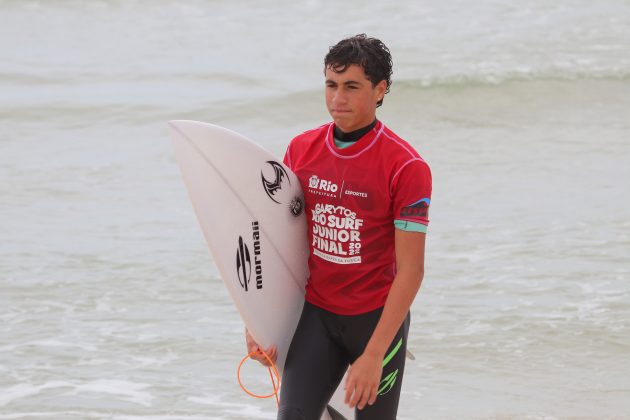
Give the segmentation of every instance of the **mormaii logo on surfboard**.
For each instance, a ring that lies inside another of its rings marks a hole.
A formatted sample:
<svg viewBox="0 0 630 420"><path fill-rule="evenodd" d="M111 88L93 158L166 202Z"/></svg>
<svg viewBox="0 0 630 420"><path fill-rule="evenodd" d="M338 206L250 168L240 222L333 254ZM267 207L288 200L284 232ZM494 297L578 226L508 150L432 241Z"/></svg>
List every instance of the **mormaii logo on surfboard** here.
<svg viewBox="0 0 630 420"><path fill-rule="evenodd" d="M249 248L241 236L239 236L236 259L236 266L238 279L241 286L247 293L252 274L252 257L251 259ZM256 286L257 289L263 289L262 267L259 223L256 221L252 222L252 223L252 233L254 256L253 260L255 276Z"/></svg>
<svg viewBox="0 0 630 420"><path fill-rule="evenodd" d="M304 206L302 197L298 196L293 196L291 189L291 185L290 178L285 168L279 163L275 161L267 161L266 163L270 165L273 171L267 170L268 177L265 176L265 170L261 171L262 184L267 195L271 200L278 204L287 203L292 214L297 217L302 213ZM289 188L284 188L287 184Z"/></svg>
<svg viewBox="0 0 630 420"><path fill-rule="evenodd" d="M251 276L251 260L248 246L244 242L242 236L239 236L238 244L236 261L237 273L240 285L247 291Z"/></svg>

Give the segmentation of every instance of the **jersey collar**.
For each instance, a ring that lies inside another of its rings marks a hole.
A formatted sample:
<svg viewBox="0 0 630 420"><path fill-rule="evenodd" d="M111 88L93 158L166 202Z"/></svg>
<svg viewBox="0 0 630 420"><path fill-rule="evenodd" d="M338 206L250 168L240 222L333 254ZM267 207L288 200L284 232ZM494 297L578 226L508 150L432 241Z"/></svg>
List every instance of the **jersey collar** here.
<svg viewBox="0 0 630 420"><path fill-rule="evenodd" d="M326 136L326 145L330 152L336 157L344 159L349 159L357 157L374 146L381 136L382 132L384 128L384 124L378 120L375 126L362 137L353 144L342 149L337 147L334 142L334 129L335 125L334 122L329 124Z"/></svg>

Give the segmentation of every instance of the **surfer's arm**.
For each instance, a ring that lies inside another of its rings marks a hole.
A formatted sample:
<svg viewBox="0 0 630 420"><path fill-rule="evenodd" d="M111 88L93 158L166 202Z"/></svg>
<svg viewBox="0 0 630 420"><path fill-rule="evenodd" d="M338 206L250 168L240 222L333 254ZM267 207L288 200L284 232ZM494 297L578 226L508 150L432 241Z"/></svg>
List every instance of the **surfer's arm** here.
<svg viewBox="0 0 630 420"><path fill-rule="evenodd" d="M412 232L395 229L395 246L397 273L394 279L379 321L363 353L350 368L346 383L346 394L345 401L352 407L356 406L360 409L364 408L366 404L373 404L376 399L378 387L382 373L382 364L385 354L393 339L403 322L420 287L424 273L425 233Z"/></svg>
<svg viewBox="0 0 630 420"><path fill-rule="evenodd" d="M251 354L251 358L259 362L265 366L271 366L271 365L263 353L263 351L253 338L247 329L245 327L245 336L248 354ZM275 346L271 346L265 351L271 360L275 363L277 359L277 347Z"/></svg>

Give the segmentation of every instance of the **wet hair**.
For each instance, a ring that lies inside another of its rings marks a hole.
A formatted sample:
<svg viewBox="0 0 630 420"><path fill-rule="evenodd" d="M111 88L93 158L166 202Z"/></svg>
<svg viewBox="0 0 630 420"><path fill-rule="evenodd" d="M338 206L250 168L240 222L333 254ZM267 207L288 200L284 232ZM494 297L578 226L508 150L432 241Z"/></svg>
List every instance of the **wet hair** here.
<svg viewBox="0 0 630 420"><path fill-rule="evenodd" d="M324 73L327 67L337 73L343 73L350 65L357 65L361 67L373 86L384 80L386 81L386 89L385 93L388 93L391 85L392 67L392 58L389 49L378 39L369 37L365 34L358 34L358 35L344 39L339 42L335 45L330 47L329 51L324 60ZM377 107L382 105L383 100L377 101Z"/></svg>

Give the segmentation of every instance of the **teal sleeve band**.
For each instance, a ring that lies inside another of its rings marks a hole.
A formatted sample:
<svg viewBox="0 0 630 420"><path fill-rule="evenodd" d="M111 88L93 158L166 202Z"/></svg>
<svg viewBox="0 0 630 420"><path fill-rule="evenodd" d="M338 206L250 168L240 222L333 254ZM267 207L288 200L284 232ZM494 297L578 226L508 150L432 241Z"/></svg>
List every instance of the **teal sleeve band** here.
<svg viewBox="0 0 630 420"><path fill-rule="evenodd" d="M396 228L405 231L427 233L427 226L423 224L401 220L394 220L394 224Z"/></svg>

